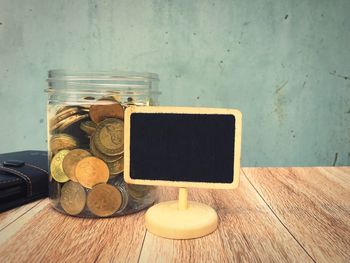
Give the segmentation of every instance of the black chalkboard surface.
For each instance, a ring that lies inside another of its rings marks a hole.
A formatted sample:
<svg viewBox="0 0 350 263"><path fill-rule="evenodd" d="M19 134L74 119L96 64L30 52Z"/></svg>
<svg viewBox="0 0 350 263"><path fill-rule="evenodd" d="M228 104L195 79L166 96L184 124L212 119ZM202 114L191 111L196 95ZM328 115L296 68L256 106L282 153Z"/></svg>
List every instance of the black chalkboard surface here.
<svg viewBox="0 0 350 263"><path fill-rule="evenodd" d="M163 107L134 107L127 109L125 117L125 180L132 183L156 185L166 185L186 187L233 188L238 184L241 135L241 113L236 110L193 108Z"/></svg>

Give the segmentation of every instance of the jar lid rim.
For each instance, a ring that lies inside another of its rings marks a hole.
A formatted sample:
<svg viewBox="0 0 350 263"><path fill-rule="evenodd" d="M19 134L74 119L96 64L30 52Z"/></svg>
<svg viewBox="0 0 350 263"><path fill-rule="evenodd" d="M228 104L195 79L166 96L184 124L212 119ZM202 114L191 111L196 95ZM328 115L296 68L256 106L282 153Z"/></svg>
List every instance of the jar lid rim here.
<svg viewBox="0 0 350 263"><path fill-rule="evenodd" d="M146 81L159 81L159 76L155 73L143 72L123 71L119 70L97 71L88 71L72 70L58 69L48 70L48 77L47 82L55 81L76 80L119 80L123 79L123 80Z"/></svg>

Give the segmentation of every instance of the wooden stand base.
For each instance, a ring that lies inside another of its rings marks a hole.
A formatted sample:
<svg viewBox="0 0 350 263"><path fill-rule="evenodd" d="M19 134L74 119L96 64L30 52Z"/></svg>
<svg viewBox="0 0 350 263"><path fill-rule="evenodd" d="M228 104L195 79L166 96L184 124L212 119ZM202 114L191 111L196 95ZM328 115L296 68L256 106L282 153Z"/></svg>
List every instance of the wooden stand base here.
<svg viewBox="0 0 350 263"><path fill-rule="evenodd" d="M196 202L187 202L186 197L184 206L184 198L181 197L182 193L187 197L187 190L183 188L180 188L179 201L171 201L159 203L148 209L145 216L146 223L146 227L151 233L165 238L174 239L187 239L198 238L209 234L216 230L218 223L218 217L216 211L208 205Z"/></svg>

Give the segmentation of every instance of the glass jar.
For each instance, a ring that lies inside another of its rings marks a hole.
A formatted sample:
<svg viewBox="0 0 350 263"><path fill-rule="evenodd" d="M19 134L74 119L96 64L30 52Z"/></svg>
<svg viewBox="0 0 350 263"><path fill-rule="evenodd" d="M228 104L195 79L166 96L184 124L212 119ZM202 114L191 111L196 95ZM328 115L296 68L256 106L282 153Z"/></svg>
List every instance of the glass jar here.
<svg viewBox="0 0 350 263"><path fill-rule="evenodd" d="M158 75L150 73L118 72L82 72L58 70L51 70L48 74L48 96L47 111L48 149L50 173L49 188L49 197L54 208L63 213L74 216L85 217L106 217L123 215L135 212L150 206L155 200L154 188L149 186L129 185L124 182L123 175L123 149L124 137L123 121L125 108L131 106L139 106L156 105L158 101Z"/></svg>

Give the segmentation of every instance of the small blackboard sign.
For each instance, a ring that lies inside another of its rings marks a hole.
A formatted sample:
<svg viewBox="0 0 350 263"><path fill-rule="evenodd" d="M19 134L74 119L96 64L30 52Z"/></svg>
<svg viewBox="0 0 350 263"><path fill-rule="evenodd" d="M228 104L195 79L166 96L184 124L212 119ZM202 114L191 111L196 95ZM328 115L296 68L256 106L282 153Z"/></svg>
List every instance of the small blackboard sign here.
<svg viewBox="0 0 350 263"><path fill-rule="evenodd" d="M127 182L137 184L173 186L182 187L220 188L225 189L236 187L239 180L242 120L240 111L231 109L192 108L170 107L129 107L125 113L125 150L124 177Z"/></svg>

